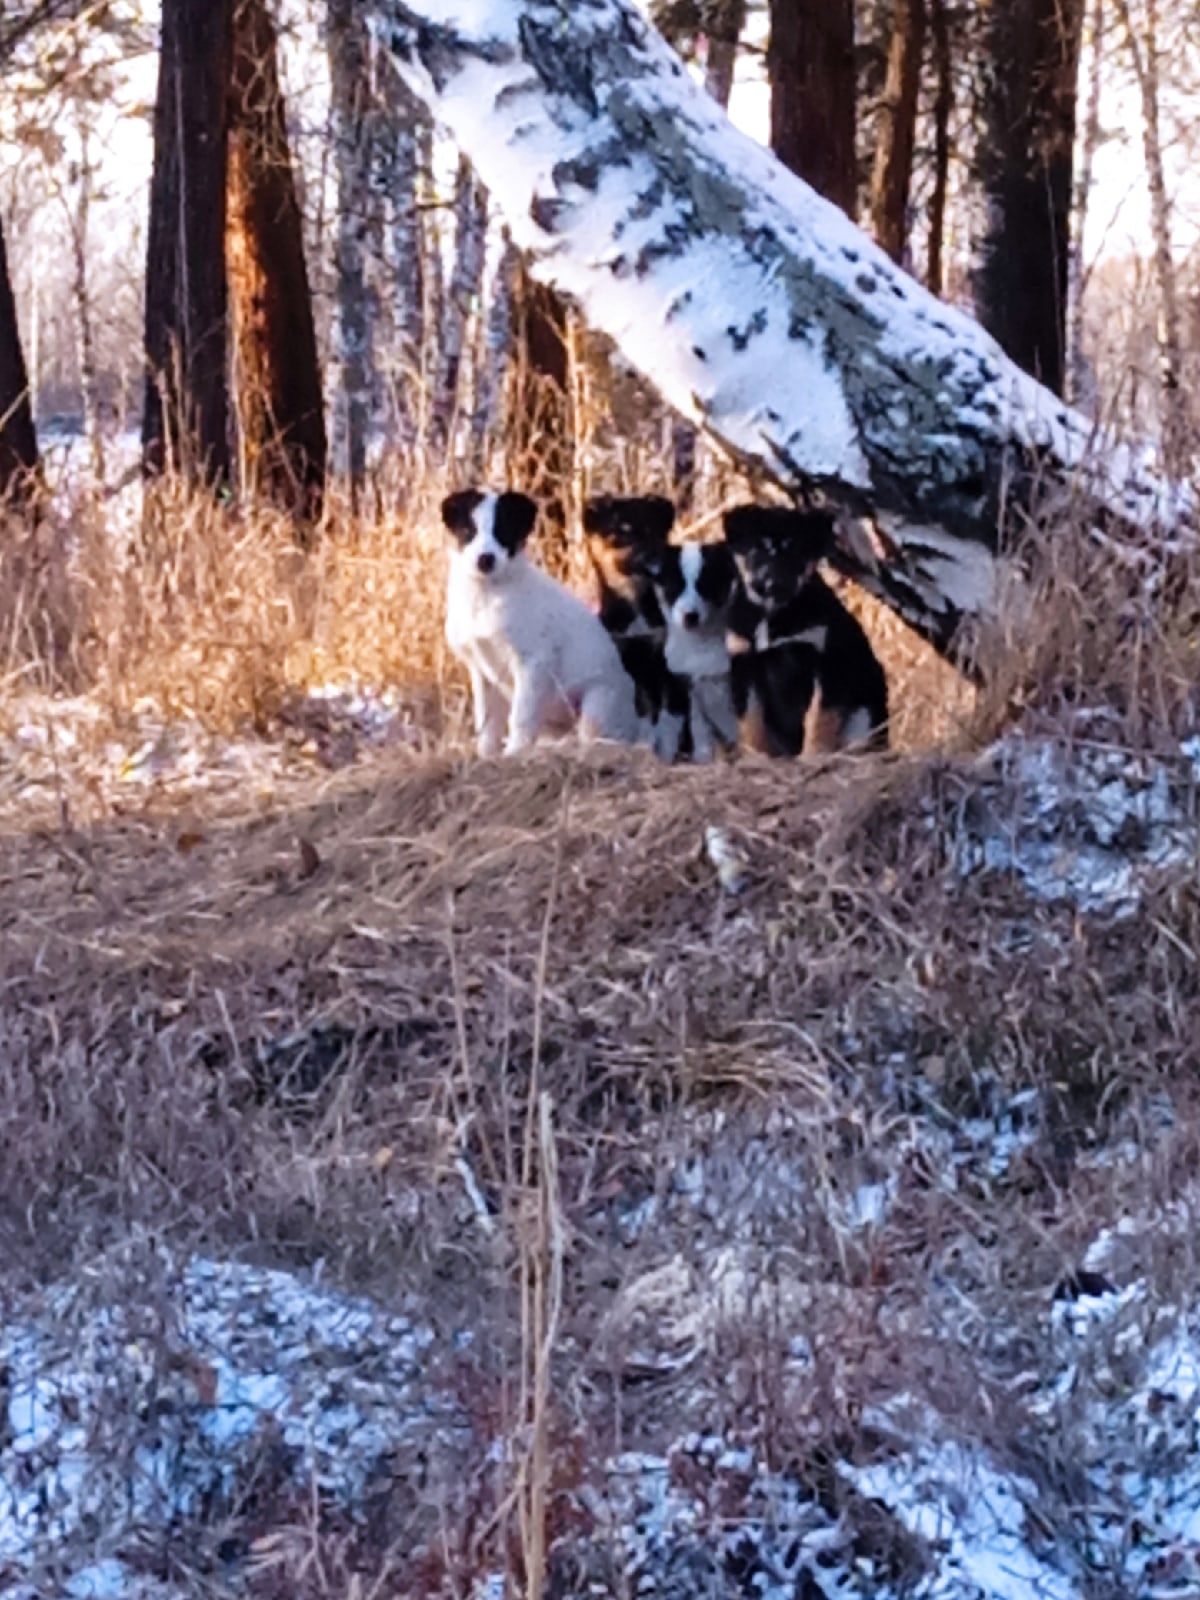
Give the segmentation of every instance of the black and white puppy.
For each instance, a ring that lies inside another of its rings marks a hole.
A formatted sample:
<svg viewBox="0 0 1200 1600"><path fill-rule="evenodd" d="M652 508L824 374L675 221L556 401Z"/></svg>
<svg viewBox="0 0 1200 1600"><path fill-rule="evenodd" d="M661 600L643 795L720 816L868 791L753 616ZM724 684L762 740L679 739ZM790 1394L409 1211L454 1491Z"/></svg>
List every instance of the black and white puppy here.
<svg viewBox="0 0 1200 1600"><path fill-rule="evenodd" d="M608 632L580 598L528 560L524 547L538 516L535 502L520 492L492 493L472 488L448 496L441 505L442 520L453 539L447 590L446 637L451 650L464 662L470 674L479 754L515 753L529 747L541 733L577 726L582 736L636 743L642 731L634 702L634 689Z"/></svg>
<svg viewBox="0 0 1200 1600"><path fill-rule="evenodd" d="M651 576L667 547L676 512L671 501L661 496L601 497L590 499L584 507L583 524L586 545L597 582L600 620L613 638L625 668L634 683L638 713L651 728L654 751L667 762L690 753L687 683L668 669L665 658L666 622Z"/></svg>
<svg viewBox="0 0 1200 1600"><path fill-rule="evenodd" d="M686 542L663 548L650 568L655 591L666 621L665 659L667 668L688 685L688 715L694 761L712 761L719 748L728 751L737 747L739 722L735 710L727 636L729 608L734 595L736 574L731 554L723 543Z"/></svg>
<svg viewBox="0 0 1200 1600"><path fill-rule="evenodd" d="M748 504L732 509L724 517L725 537L739 576L738 594L730 611L730 642L737 665L738 707L744 726L761 723L761 747L773 755L797 755L804 749L806 722L815 694L819 697L815 742L823 749L840 749L849 745L887 747L888 693L886 676L861 626L817 572L819 563L834 549L834 518L827 512Z"/></svg>

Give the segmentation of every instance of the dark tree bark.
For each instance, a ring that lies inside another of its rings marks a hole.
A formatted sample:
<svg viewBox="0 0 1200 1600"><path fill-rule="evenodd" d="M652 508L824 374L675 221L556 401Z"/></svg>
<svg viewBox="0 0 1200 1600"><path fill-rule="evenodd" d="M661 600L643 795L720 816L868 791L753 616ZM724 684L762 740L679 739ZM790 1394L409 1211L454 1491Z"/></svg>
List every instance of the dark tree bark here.
<svg viewBox="0 0 1200 1600"><path fill-rule="evenodd" d="M534 279L523 265L518 275L515 311L515 353L511 398L508 408L508 464L532 492L545 498L545 526L552 543L560 545L566 538L574 462L570 362L567 312L562 300L552 289Z"/></svg>
<svg viewBox="0 0 1200 1600"><path fill-rule="evenodd" d="M30 400L28 376L21 344L3 231L0 225L0 500L23 495L36 474L39 461L34 420Z"/></svg>
<svg viewBox="0 0 1200 1600"><path fill-rule="evenodd" d="M706 91L724 108L728 109L735 73L739 45L746 18L746 0L709 0L702 13L707 48L705 80Z"/></svg>
<svg viewBox="0 0 1200 1600"><path fill-rule="evenodd" d="M857 210L856 99L854 0L770 0L770 35L767 62L771 94L771 149L790 169L853 218Z"/></svg>
<svg viewBox="0 0 1200 1600"><path fill-rule="evenodd" d="M987 0L984 18L983 127L976 154L976 175L986 218L973 279L977 316L1012 359L1056 394L1064 392L1073 154L1076 118L1076 82L1084 0Z"/></svg>
<svg viewBox="0 0 1200 1600"><path fill-rule="evenodd" d="M908 215L926 15L925 0L895 0L890 48L871 189L872 226L877 241L895 261L901 261L908 238Z"/></svg>
<svg viewBox="0 0 1200 1600"><path fill-rule="evenodd" d="M933 293L941 295L944 284L943 257L951 149L950 122L954 105L954 88L949 28L945 0L930 0L930 18L933 64L935 80L934 116L934 177L929 208L926 284Z"/></svg>
<svg viewBox="0 0 1200 1600"><path fill-rule="evenodd" d="M229 477L229 410L226 368L227 304L225 237L228 103L232 41L233 0L164 0L157 100L154 119L155 154L151 190L146 282L145 345L147 375L143 430L143 456L146 472L156 474L173 465L194 481L221 482Z"/></svg>
<svg viewBox="0 0 1200 1600"><path fill-rule="evenodd" d="M320 516L326 469L326 436L312 303L303 246L302 224L279 81L276 31L265 0L235 0L231 87L229 107L229 158L226 244L231 317L234 335L237 409L246 484L298 519L302 528Z"/></svg>

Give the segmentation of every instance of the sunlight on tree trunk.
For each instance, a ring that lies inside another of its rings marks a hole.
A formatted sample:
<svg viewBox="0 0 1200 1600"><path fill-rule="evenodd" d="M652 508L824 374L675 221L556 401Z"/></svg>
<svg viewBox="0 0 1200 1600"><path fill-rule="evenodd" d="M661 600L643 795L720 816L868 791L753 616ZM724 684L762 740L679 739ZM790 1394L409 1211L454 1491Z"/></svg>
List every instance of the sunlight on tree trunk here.
<svg viewBox="0 0 1200 1600"><path fill-rule="evenodd" d="M279 79L275 28L264 0L235 0L233 67L230 98L230 143L226 240L244 488L260 494L296 518L299 538L320 515L326 468L326 442L322 391L300 213Z"/></svg>
<svg viewBox="0 0 1200 1600"><path fill-rule="evenodd" d="M871 187L871 219L876 240L896 262L902 261L908 237L908 212L914 153L918 99L925 30L925 0L895 0L883 106Z"/></svg>

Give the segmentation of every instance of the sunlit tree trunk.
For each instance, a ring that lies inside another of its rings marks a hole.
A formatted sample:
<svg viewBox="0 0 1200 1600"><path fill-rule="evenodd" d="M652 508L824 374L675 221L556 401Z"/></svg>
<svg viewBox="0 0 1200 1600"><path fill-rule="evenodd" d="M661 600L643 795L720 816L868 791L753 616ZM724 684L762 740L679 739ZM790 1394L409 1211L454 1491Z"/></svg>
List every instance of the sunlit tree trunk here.
<svg viewBox="0 0 1200 1600"><path fill-rule="evenodd" d="M871 216L875 238L895 261L902 260L908 236L908 216L925 27L925 0L895 0L887 73L871 187Z"/></svg>
<svg viewBox="0 0 1200 1600"><path fill-rule="evenodd" d="M232 43L233 0L163 0L146 275L145 344L147 375L143 428L144 466L152 475L172 464L192 480L218 483L229 477L229 404L226 365L227 315L225 236L227 161L227 101Z"/></svg>
<svg viewBox="0 0 1200 1600"><path fill-rule="evenodd" d="M227 248L239 426L246 485L298 519L300 532L320 515L326 470L326 442L322 390L300 212L279 79L275 28L264 0L235 0L234 43L231 93Z"/></svg>

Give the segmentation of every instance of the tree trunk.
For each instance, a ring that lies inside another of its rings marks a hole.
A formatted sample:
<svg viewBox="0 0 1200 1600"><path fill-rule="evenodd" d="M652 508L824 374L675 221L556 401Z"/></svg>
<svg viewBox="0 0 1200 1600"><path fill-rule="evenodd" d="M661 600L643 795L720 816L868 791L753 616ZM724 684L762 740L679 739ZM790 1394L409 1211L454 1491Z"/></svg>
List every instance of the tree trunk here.
<svg viewBox="0 0 1200 1600"><path fill-rule="evenodd" d="M158 473L171 464L195 481L217 483L229 474L225 228L227 161L227 93L232 42L233 0L166 0L163 6L147 257L145 331L147 374L142 451L147 472Z"/></svg>
<svg viewBox="0 0 1200 1600"><path fill-rule="evenodd" d="M439 373L434 396L431 433L434 449L443 453L452 450L454 430L462 395L462 367L472 315L477 311L482 287L486 253L488 202L486 190L479 184L466 158L460 158L456 181L454 263L450 279L447 302L441 328Z"/></svg>
<svg viewBox="0 0 1200 1600"><path fill-rule="evenodd" d="M357 509L365 482L368 438L374 393L376 389L374 327L367 281L365 244L379 206L370 181L375 155L377 117L367 69L369 40L358 0L327 0L327 31L337 188L335 353L338 376L334 413L338 460L348 479L352 502Z"/></svg>
<svg viewBox="0 0 1200 1600"><path fill-rule="evenodd" d="M420 124L426 122L426 113L385 58L381 63L380 93L388 121L389 141L379 153L382 182L390 205L390 315L387 320L391 330L389 436L395 436L403 449L412 452L420 440L424 399L423 358L426 330L423 227L420 194L422 181Z"/></svg>
<svg viewBox="0 0 1200 1600"><path fill-rule="evenodd" d="M770 0L770 38L766 60L771 93L771 148L785 165L852 218L857 211L856 91L854 0Z"/></svg>
<svg viewBox="0 0 1200 1600"><path fill-rule="evenodd" d="M550 548L560 550L565 546L572 491L574 459L571 396L571 369L566 308L556 290L532 276L524 262L517 277L515 359L508 413L507 444L510 475L543 499L545 525Z"/></svg>
<svg viewBox="0 0 1200 1600"><path fill-rule="evenodd" d="M872 226L877 241L895 261L901 262L908 237L908 214L925 26L925 0L895 0L890 50L871 189Z"/></svg>
<svg viewBox="0 0 1200 1600"><path fill-rule="evenodd" d="M39 461L28 379L20 338L3 230L0 224L0 501L25 495L37 472Z"/></svg>
<svg viewBox="0 0 1200 1600"><path fill-rule="evenodd" d="M312 303L304 251L302 224L279 81L276 32L265 0L235 0L234 41L230 100L229 175L226 241L244 483L299 520L301 530L320 516L326 467L326 434Z"/></svg>
<svg viewBox="0 0 1200 1600"><path fill-rule="evenodd" d="M1088 366L1083 348L1084 302L1089 275L1084 256L1086 226L1089 211L1095 157L1101 134L1100 110L1103 75L1105 0L1091 0L1090 64L1087 101L1073 203L1073 232L1069 284L1066 385L1068 397L1076 404L1091 396L1089 392L1095 386L1088 378Z"/></svg>
<svg viewBox="0 0 1200 1600"><path fill-rule="evenodd" d="M984 21L983 106L984 126L976 148L976 176L985 214L973 284L977 316L1011 358L1058 395L1064 388L1073 159L1078 64L1083 0L987 0Z"/></svg>
<svg viewBox="0 0 1200 1600"><path fill-rule="evenodd" d="M515 287L520 269L520 254L505 230L504 243L496 270L487 316L481 320L471 437L470 468L476 478L487 477L493 446L500 426L505 380L511 349Z"/></svg>
<svg viewBox="0 0 1200 1600"><path fill-rule="evenodd" d="M72 258L72 292L75 303L78 360L83 404L84 433L89 445L94 486L98 492L104 488L106 468L93 311L88 272L90 257L89 239L93 173L90 132L86 119L86 109L80 106L77 125L80 147L78 186L74 210L70 223Z"/></svg>
<svg viewBox="0 0 1200 1600"><path fill-rule="evenodd" d="M1158 33L1158 0L1145 0L1144 23L1144 48L1135 31L1127 0L1116 0L1117 13L1126 36L1142 103L1144 154L1150 195L1155 267L1159 298L1158 341L1163 407L1163 453L1169 472L1182 473L1187 459L1187 421L1182 386L1182 343L1177 276L1172 251L1170 203L1166 187L1159 120Z"/></svg>
<svg viewBox="0 0 1200 1600"><path fill-rule="evenodd" d="M746 19L746 0L709 0L702 15L707 47L705 81L705 89L724 109L728 109L734 81L739 43Z"/></svg>
<svg viewBox="0 0 1200 1600"><path fill-rule="evenodd" d="M945 0L930 0L930 18L935 81L934 116L934 177L929 207L928 226L929 231L926 284L934 294L941 295L944 284L943 258L951 150L950 123L954 105L954 89L949 29Z"/></svg>
<svg viewBox="0 0 1200 1600"><path fill-rule="evenodd" d="M608 334L672 405L695 420L746 469L797 497L813 493L873 520L873 548L856 539L838 547L841 563L943 650L952 647L963 618L993 618L1004 589L1000 515L1019 516L1057 490L1103 519L1114 540L1123 526L1151 527L1167 499L1140 457L1095 449L1091 427L1013 365L978 325L913 282L844 217L747 137L713 114L711 102L630 0L593 0L584 11L568 0L477 0L448 23L445 0L371 0L381 34L408 80L469 156L539 277L576 301L589 325Z"/></svg>

